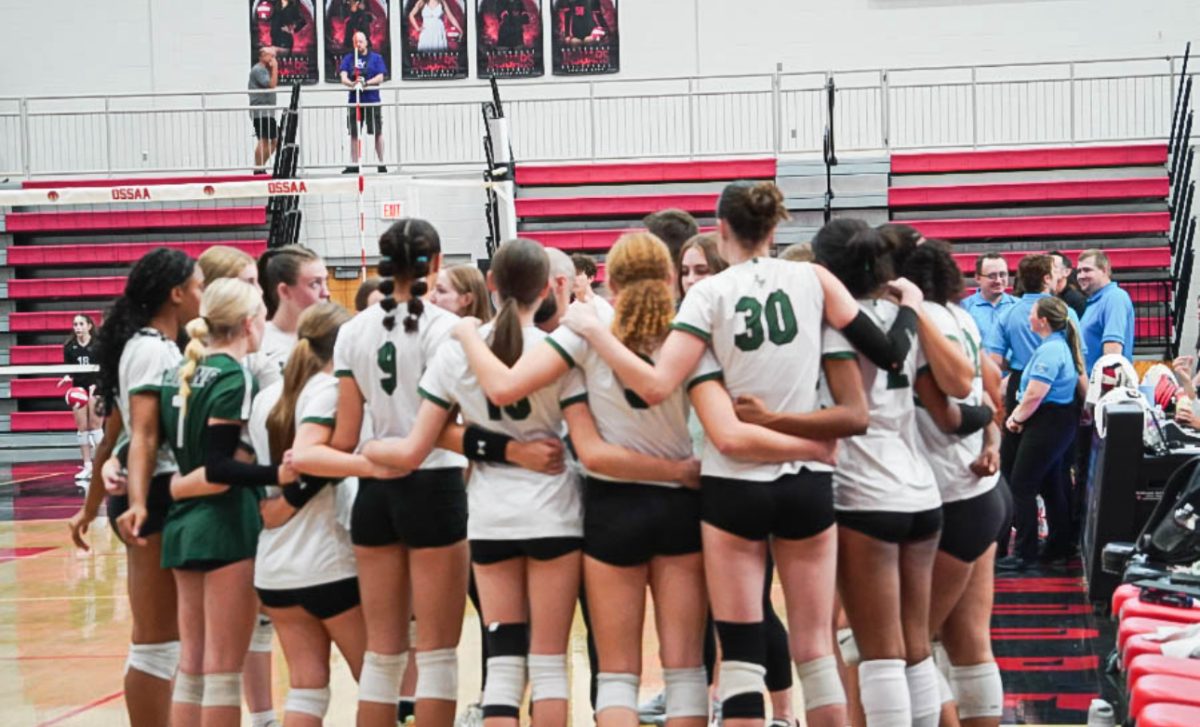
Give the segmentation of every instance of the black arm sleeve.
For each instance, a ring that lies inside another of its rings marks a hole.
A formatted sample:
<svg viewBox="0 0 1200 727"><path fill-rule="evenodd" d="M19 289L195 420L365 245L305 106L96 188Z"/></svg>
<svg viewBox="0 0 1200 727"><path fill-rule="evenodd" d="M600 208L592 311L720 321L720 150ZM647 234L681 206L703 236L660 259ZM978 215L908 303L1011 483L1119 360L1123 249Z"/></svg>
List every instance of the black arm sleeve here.
<svg viewBox="0 0 1200 727"><path fill-rule="evenodd" d="M878 367L892 371L900 369L910 352L917 329L917 316L915 310L907 306L901 306L894 322L886 335L879 328L864 312L860 311L856 317L841 331L853 346Z"/></svg>
<svg viewBox="0 0 1200 727"><path fill-rule="evenodd" d="M976 405L958 404L961 414L961 423L954 433L963 436L969 435L981 430L991 422L994 416L994 411L986 405Z"/></svg>
<svg viewBox="0 0 1200 727"><path fill-rule="evenodd" d="M302 476L298 482L282 488L282 496L289 505L296 509L300 509L310 500L314 497L327 485L335 480L329 478Z"/></svg>
<svg viewBox="0 0 1200 727"><path fill-rule="evenodd" d="M211 425L207 428L208 448L205 463L207 481L214 484L251 487L278 484L278 471L276 467L246 463L235 460L234 456L239 447L241 425L227 424Z"/></svg>

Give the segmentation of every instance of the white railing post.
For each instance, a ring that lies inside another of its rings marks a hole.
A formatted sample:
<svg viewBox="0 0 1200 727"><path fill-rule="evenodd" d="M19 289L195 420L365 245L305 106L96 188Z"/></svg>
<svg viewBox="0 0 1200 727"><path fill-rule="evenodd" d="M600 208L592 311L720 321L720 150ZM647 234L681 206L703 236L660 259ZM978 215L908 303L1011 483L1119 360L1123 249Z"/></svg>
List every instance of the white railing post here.
<svg viewBox="0 0 1200 727"><path fill-rule="evenodd" d="M775 70L771 77L772 109L772 145L774 154L778 156L782 149L782 115L781 82L782 63L777 63Z"/></svg>
<svg viewBox="0 0 1200 727"><path fill-rule="evenodd" d="M1069 139L1072 144L1076 143L1077 136L1076 121L1076 94L1075 71L1075 62L1069 63L1069 77L1068 81L1069 91Z"/></svg>
<svg viewBox="0 0 1200 727"><path fill-rule="evenodd" d="M590 144L590 157L591 161L595 162L597 158L597 128L598 130L595 91L595 83L589 80L588 85L589 119L590 125L590 132L589 136Z"/></svg>
<svg viewBox="0 0 1200 727"><path fill-rule="evenodd" d="M202 137L202 168L207 173L210 169L207 108L206 95L201 92L200 97L201 135Z"/></svg>
<svg viewBox="0 0 1200 727"><path fill-rule="evenodd" d="M30 150L31 146L28 113L28 98L22 97L19 102L19 123L21 140L20 145L22 158L21 163L22 172L25 178L31 177L31 170L32 168Z"/></svg>
<svg viewBox="0 0 1200 727"><path fill-rule="evenodd" d="M695 137L696 107L695 109L695 92L694 79L690 78L687 81L687 111L688 133L688 149L689 159L695 159L696 148Z"/></svg>
<svg viewBox="0 0 1200 727"><path fill-rule="evenodd" d="M395 111L394 116L391 123L393 131L393 150L392 152L395 156L395 163L396 171L399 172L401 165L401 137L400 120L401 107L399 101L399 88L392 88L392 94L393 100L392 105Z"/></svg>
<svg viewBox="0 0 1200 727"><path fill-rule="evenodd" d="M881 129L882 145L885 150L890 148L890 91L888 75L888 71L885 69L880 71L880 93Z"/></svg>
<svg viewBox="0 0 1200 727"><path fill-rule="evenodd" d="M978 142L979 130L978 107L977 68L972 65L970 74L971 78L971 128L972 134L971 138L972 144L972 148L978 148Z"/></svg>
<svg viewBox="0 0 1200 727"><path fill-rule="evenodd" d="M111 99L105 96L104 103L104 124L103 124L105 139L105 169L108 175L112 177L113 171L112 148L111 113Z"/></svg>

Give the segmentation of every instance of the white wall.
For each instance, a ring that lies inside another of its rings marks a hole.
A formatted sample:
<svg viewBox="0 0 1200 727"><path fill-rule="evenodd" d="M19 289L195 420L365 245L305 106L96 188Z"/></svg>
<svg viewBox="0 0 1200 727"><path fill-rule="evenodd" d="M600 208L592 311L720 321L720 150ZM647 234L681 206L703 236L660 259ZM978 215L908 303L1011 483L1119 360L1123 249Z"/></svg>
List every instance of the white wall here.
<svg viewBox="0 0 1200 727"><path fill-rule="evenodd" d="M787 71L985 63L1178 54L1200 26L1200 3L1192 0L883 0L626 0L621 2L622 78L769 72L780 62ZM247 0L60 0L56 2L0 0L0 96L51 93L97 93L242 89L249 64L249 25ZM393 9L393 35L398 31L399 15Z"/></svg>

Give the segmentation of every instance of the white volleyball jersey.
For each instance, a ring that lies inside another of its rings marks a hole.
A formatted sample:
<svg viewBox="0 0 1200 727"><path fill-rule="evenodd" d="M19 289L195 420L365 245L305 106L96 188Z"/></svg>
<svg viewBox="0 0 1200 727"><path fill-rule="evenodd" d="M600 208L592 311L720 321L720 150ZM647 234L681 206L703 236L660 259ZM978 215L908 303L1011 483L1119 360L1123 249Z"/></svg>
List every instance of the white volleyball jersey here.
<svg viewBox="0 0 1200 727"><path fill-rule="evenodd" d="M920 444L916 424L913 382L924 361L920 347L915 341L900 371L880 370L864 356L860 355L838 330L825 327L823 352L826 357L857 357L869 408L869 427L866 433L841 440L834 472L835 507L842 510L863 511L918 512L940 506L940 497L934 477ZM883 332L890 329L900 308L888 300L861 300L860 307Z"/></svg>
<svg viewBox="0 0 1200 727"><path fill-rule="evenodd" d="M326 486L280 527L262 529L257 547L254 583L257 588L275 590L304 588L356 577L356 565L349 533L339 519L339 484ZM337 405L338 385L336 378L320 371L310 379L297 397L295 419L297 431L302 423L311 422L332 426ZM267 416L282 394L282 383L277 383L255 397L248 425L259 464L271 464L266 425ZM281 487L268 487L269 495L280 494Z"/></svg>
<svg viewBox="0 0 1200 727"><path fill-rule="evenodd" d="M769 411L803 413L817 410L824 294L812 265L769 258L753 258L696 283L688 292L671 327L693 334L708 342L723 373L725 385L733 397L747 394L761 397ZM812 461L766 464L726 457L706 441L702 457L703 475L758 481L771 481L806 468L813 471L830 471L829 465Z"/></svg>
<svg viewBox="0 0 1200 727"><path fill-rule="evenodd" d="M474 462L467 488L469 509L468 534L469 539L508 540L554 537L577 537L582 535L582 502L578 474L572 465L559 475L548 475L505 464ZM469 366L460 343L448 341L426 371L420 383L420 396L447 409L458 404L463 421L524 441L561 437L564 432L562 407L585 395L579 371L572 371L552 384L509 406L499 407L488 401ZM523 328L525 350L541 344L547 335L535 327ZM484 325L479 333L486 341L490 336L492 325Z"/></svg>
<svg viewBox="0 0 1200 727"><path fill-rule="evenodd" d="M165 377L174 376L183 358L176 342L169 339L156 329L147 327L136 332L125 344L119 361L117 406L122 418L123 428L117 443L117 450L126 447L130 439L130 398L132 394L153 393L157 399L163 387ZM160 428L160 440L153 475L178 471L170 446Z"/></svg>
<svg viewBox="0 0 1200 727"><path fill-rule="evenodd" d="M925 454L939 488L943 502L953 502L984 494L994 487L999 477L998 473L981 479L971 471L970 465L980 454L984 438L983 430L964 436L942 432L918 400L917 417L918 430ZM981 366L981 336L973 317L955 303L946 306L926 301L923 307L927 315L947 337L958 343L975 368L971 394L964 399L951 399L960 404L981 405L984 400Z"/></svg>
<svg viewBox="0 0 1200 727"><path fill-rule="evenodd" d="M591 348L587 341L561 325L545 339L569 364L582 372L589 408L601 438L607 442L645 454L662 458L680 460L693 456L693 446L688 424L690 409L687 393L691 386L719 375L719 368L710 353L706 353L698 369L689 379L686 386L673 392L660 404L650 407L631 389L625 387L608 364ZM612 307L597 306L597 313L607 326L615 316ZM590 476L602 479L615 479L588 471ZM654 482L654 484L679 487L679 483ZM633 482L652 482L644 479Z"/></svg>
<svg viewBox="0 0 1200 727"><path fill-rule="evenodd" d="M247 357L245 367L250 371L258 385L260 391L282 379L282 372L298 340L297 332L288 333L281 330L273 322L268 321L264 329L263 337L258 350Z"/></svg>
<svg viewBox="0 0 1200 727"><path fill-rule="evenodd" d="M343 325L339 331L334 351L335 375L352 377L365 398L364 417L369 419L375 438L404 437L411 431L421 400L417 392L419 382L438 349L449 339L451 330L459 317L427 302L418 321L418 330L411 334L404 331L403 320L407 315L405 302L395 310L395 325L390 332L383 325L384 311L379 304L371 306ZM468 462L461 455L435 448L421 465L420 469L445 468L465 468Z"/></svg>

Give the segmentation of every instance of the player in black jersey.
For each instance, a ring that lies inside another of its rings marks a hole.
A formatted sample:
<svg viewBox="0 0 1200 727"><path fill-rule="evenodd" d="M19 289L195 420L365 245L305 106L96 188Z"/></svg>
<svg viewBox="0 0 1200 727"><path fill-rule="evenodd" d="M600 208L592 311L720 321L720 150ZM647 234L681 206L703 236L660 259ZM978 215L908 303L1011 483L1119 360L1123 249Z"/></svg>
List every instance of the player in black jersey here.
<svg viewBox="0 0 1200 727"><path fill-rule="evenodd" d="M97 414L93 392L97 376L93 373L76 373L65 376L61 383L80 388L87 392L87 401L79 405L70 401L77 427L77 435L84 465L75 476L76 481L85 482L90 479L92 468L92 453L102 437L100 418ZM64 363L71 365L95 365L96 361L94 334L96 326L91 317L81 312L73 317L73 332L64 343Z"/></svg>

